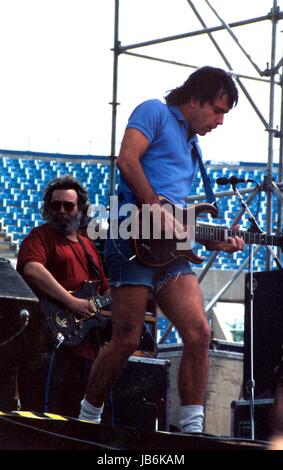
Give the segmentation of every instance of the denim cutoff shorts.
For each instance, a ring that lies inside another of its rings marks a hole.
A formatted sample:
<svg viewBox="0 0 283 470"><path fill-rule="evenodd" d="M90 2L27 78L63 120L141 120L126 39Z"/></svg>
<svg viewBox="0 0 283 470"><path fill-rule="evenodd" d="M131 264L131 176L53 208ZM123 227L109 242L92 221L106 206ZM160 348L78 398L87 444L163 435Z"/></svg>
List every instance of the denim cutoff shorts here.
<svg viewBox="0 0 283 470"><path fill-rule="evenodd" d="M109 284L113 287L119 287L125 285L142 285L153 288L157 293L170 279L189 274L194 274L190 264L184 257L180 257L175 261L165 266L157 267L148 266L139 261L134 252L131 239L125 240L120 238L116 239L112 239L108 238L105 243L104 258L105 265L109 275Z"/></svg>

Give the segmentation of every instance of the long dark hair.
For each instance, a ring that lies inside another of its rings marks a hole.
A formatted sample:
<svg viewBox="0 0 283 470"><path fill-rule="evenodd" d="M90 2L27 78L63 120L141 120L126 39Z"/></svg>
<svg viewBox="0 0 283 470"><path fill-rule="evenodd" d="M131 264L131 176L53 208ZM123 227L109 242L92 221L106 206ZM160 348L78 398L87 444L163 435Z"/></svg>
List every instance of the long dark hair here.
<svg viewBox="0 0 283 470"><path fill-rule="evenodd" d="M205 66L192 73L183 85L172 90L165 96L166 103L172 105L180 105L186 103L192 98L199 100L201 105L207 102L213 104L217 97L221 95L227 94L230 108L236 105L238 101L238 91L231 75L223 70L222 69L209 66Z"/></svg>
<svg viewBox="0 0 283 470"><path fill-rule="evenodd" d="M44 191L43 204L40 211L44 219L49 211L52 194L54 190L65 190L72 189L76 191L78 196L78 206L79 210L85 214L87 212L88 204L88 192L75 178L70 175L65 175L55 179L49 182L47 186Z"/></svg>

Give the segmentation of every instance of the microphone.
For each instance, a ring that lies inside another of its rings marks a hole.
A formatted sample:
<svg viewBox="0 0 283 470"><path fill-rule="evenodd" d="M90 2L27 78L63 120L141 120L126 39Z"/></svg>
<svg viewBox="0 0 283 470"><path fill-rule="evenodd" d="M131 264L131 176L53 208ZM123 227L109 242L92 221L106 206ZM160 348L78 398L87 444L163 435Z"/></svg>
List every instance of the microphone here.
<svg viewBox="0 0 283 470"><path fill-rule="evenodd" d="M239 178L235 176L231 176L230 178L218 178L216 179L216 183L219 185L226 185L230 184L234 186L238 184L238 183L242 183L255 182L255 180L251 179Z"/></svg>

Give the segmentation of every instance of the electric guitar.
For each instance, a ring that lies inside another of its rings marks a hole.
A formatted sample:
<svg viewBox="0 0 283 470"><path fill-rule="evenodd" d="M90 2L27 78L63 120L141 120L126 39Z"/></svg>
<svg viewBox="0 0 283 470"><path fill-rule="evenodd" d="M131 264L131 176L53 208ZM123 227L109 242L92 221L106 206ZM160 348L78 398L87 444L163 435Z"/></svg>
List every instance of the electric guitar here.
<svg viewBox="0 0 283 470"><path fill-rule="evenodd" d="M69 310L65 307L50 297L43 297L41 301L41 309L45 318L48 330L53 340L57 342L56 348L62 344L69 347L78 346L86 337L89 331L94 327L105 328L107 325L111 316L111 312L104 311L102 315L99 311L111 303L111 297L109 293L102 295L97 295L97 288L100 281L85 281L82 286L78 291L70 292L76 297L90 300L92 316L88 318L84 318L74 312Z"/></svg>
<svg viewBox="0 0 283 470"><path fill-rule="evenodd" d="M214 205L207 203L202 203L194 204L185 208L176 207L164 198L160 198L162 204L170 204L173 210L173 213L178 215L177 219L180 219L180 210L181 212L181 219L183 224L194 223L194 240L202 243L209 241L225 241L229 237L242 237L246 244L269 245L283 247L282 236L270 235L239 230L233 230L215 225L203 224L198 224L196 220L199 214L205 212L210 214L214 219L218 214L218 210ZM195 254L192 249L186 247L182 249L181 243L186 240L180 240L176 237L168 238L163 237L160 239L150 236L148 237L135 237L133 240L134 250L139 260L146 265L158 267L167 265L180 257L184 257L189 261L195 264L201 264L205 259ZM138 214L138 224L139 230L138 234L142 233L143 216L141 208ZM152 236L152 227L150 234Z"/></svg>

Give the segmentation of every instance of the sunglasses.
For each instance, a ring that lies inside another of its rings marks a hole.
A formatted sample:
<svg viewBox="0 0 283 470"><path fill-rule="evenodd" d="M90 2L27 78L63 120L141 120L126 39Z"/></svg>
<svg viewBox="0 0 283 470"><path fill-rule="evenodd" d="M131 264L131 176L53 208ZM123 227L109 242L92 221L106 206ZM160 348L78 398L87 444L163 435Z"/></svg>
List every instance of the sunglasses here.
<svg viewBox="0 0 283 470"><path fill-rule="evenodd" d="M50 203L50 208L55 211L59 211L61 208L63 206L66 212L72 212L75 207L76 205L77 207L77 203L74 203L70 201L61 201L55 200Z"/></svg>

